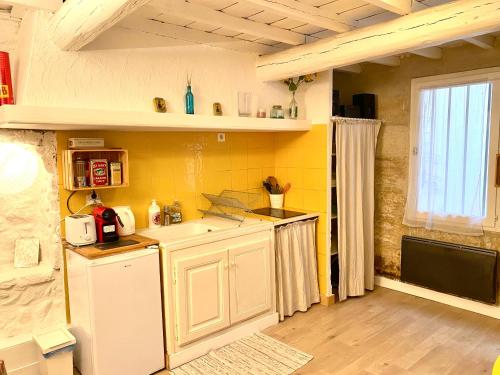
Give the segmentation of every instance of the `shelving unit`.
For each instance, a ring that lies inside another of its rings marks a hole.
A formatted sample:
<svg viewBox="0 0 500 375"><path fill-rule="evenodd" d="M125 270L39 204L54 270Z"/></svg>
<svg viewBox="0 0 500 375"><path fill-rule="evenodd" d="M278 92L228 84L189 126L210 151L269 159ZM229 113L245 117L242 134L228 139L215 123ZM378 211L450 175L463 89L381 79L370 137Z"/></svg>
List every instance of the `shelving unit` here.
<svg viewBox="0 0 500 375"><path fill-rule="evenodd" d="M123 149L111 149L91 149L69 150L63 150L62 155L63 181L64 189L71 191L83 191L90 190L107 189L125 187L129 187L129 174L128 151ZM78 157L80 157L85 160L96 159L105 159L109 162L120 162L122 167L122 185L115 185L80 187L75 187L74 162Z"/></svg>
<svg viewBox="0 0 500 375"><path fill-rule="evenodd" d="M330 139L331 149L329 158L331 159L329 164L331 167L330 191L331 190L329 206L330 205L330 235L331 241L330 254L331 279L332 289L338 288L338 277L339 273L338 258L338 226L337 203L336 188L337 190L336 171L336 141L335 143L336 135L336 127L334 123L330 124L330 129L329 133L331 137Z"/></svg>
<svg viewBox="0 0 500 375"><path fill-rule="evenodd" d="M0 128L15 129L50 130L106 130L129 131L221 131L230 132L247 131L258 132L309 131L312 125L310 121L300 120L261 118L226 116L191 115L172 113L164 113L133 111L74 108L42 107L15 105L2 105L0 109Z"/></svg>

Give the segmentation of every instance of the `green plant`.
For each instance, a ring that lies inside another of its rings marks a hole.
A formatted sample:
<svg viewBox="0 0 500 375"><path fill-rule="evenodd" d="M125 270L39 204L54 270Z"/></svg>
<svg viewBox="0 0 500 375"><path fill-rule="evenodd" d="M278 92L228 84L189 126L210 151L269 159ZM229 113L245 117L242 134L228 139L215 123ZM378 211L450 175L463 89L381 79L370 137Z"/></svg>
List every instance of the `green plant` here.
<svg viewBox="0 0 500 375"><path fill-rule="evenodd" d="M284 83L289 86L288 87L289 91L293 92L294 93L299 87L302 83L308 83L312 82L318 77L318 73L312 73L314 74L302 75L295 79L296 78L289 78L285 80L284 79Z"/></svg>

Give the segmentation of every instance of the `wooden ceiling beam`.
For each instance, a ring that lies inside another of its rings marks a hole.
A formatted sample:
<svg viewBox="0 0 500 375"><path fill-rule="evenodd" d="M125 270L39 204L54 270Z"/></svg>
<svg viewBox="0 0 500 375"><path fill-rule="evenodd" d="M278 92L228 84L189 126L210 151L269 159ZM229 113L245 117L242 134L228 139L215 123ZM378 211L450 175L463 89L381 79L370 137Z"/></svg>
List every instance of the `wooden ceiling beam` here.
<svg viewBox="0 0 500 375"><path fill-rule="evenodd" d="M103 32L108 29L143 5L147 4L151 0L67 0L58 10L51 21L49 27L54 43L59 46L62 50L69 51L77 51L93 40Z"/></svg>
<svg viewBox="0 0 500 375"><path fill-rule="evenodd" d="M61 5L63 3L62 0L0 0L0 5L5 5L15 7L17 6L32 9L38 9L52 11L56 11Z"/></svg>
<svg viewBox="0 0 500 375"><path fill-rule="evenodd" d="M395 67L400 65L400 61L399 57L395 56L390 56L381 58L373 59L372 59L366 62L377 64Z"/></svg>
<svg viewBox="0 0 500 375"><path fill-rule="evenodd" d="M457 40L495 32L500 30L500 0L459 0L406 15L384 23L344 33L309 44L295 47L275 54L259 57L256 65L258 77L264 81L277 80L354 64L375 59L392 56Z"/></svg>
<svg viewBox="0 0 500 375"><path fill-rule="evenodd" d="M352 22L341 16L337 15L331 16L325 14L326 12L320 8L309 5L296 0L242 0L245 1L293 19L340 33L348 31L357 26L356 22Z"/></svg>
<svg viewBox="0 0 500 375"><path fill-rule="evenodd" d="M490 49L494 48L495 44L495 37L487 35L482 35L474 37L463 39L466 41L471 44L481 48L484 49Z"/></svg>
<svg viewBox="0 0 500 375"><path fill-rule="evenodd" d="M442 57L442 49L438 47L428 47L430 48L425 48L411 51L412 54L431 59L441 59Z"/></svg>
<svg viewBox="0 0 500 375"><path fill-rule="evenodd" d="M305 43L305 35L273 26L237 17L200 5L180 0L182 1L166 1L162 7L166 14L219 27L223 27L231 30L281 42L292 45L300 45Z"/></svg>
<svg viewBox="0 0 500 375"><path fill-rule="evenodd" d="M258 54L278 52L280 50L275 47L234 38L226 36L167 23L152 19L145 19L134 14L134 15L120 22L117 26L123 29L149 34L156 39L160 37L167 38L170 40L168 44L176 43L177 45L188 44L203 44L215 47L224 48L229 50L242 51Z"/></svg>
<svg viewBox="0 0 500 375"><path fill-rule="evenodd" d="M360 64L356 64L354 65L339 67L335 68L336 71L346 72L349 73L353 73L358 74L362 72L362 68Z"/></svg>
<svg viewBox="0 0 500 375"><path fill-rule="evenodd" d="M371 4L391 12L401 15L405 15L410 13L412 9L412 0L364 0Z"/></svg>
<svg viewBox="0 0 500 375"><path fill-rule="evenodd" d="M62 0L0 0L0 6L6 5L12 7L10 14L11 17L16 18L22 18L27 10L46 10L52 12L56 12L62 4Z"/></svg>

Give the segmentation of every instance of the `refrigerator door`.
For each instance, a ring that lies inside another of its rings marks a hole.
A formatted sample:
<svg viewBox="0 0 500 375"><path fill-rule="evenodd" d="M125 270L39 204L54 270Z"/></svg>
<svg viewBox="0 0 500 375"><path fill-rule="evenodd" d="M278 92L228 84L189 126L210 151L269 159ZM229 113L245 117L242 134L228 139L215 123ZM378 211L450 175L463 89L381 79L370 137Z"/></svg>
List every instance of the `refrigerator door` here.
<svg viewBox="0 0 500 375"><path fill-rule="evenodd" d="M163 335L162 308L161 301L159 259L158 250L145 249L117 256L109 257L91 263L88 269L90 283L89 287L92 330L94 334L93 341L93 351L94 375L143 375L150 374L164 368L165 362Z"/></svg>

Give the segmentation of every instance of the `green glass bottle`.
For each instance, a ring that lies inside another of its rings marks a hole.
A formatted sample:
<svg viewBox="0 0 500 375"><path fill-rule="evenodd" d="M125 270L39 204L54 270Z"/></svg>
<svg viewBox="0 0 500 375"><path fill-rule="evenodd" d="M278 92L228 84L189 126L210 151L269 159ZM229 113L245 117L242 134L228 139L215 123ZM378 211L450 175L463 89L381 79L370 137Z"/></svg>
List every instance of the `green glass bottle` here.
<svg viewBox="0 0 500 375"><path fill-rule="evenodd" d="M188 77L187 84L187 91L185 97L185 108L186 114L194 114L194 97L191 88L191 79L192 78Z"/></svg>

